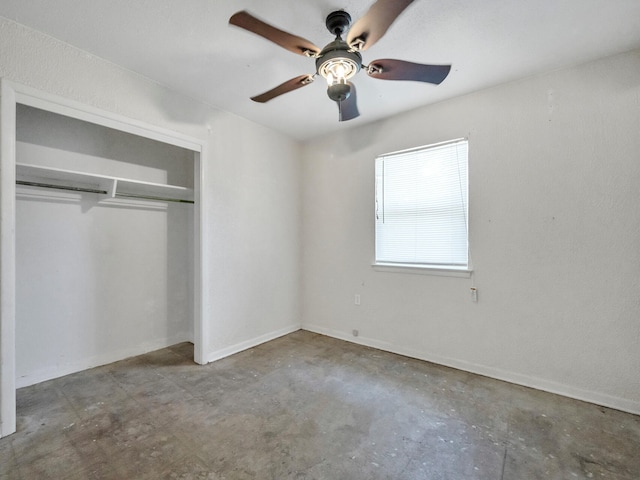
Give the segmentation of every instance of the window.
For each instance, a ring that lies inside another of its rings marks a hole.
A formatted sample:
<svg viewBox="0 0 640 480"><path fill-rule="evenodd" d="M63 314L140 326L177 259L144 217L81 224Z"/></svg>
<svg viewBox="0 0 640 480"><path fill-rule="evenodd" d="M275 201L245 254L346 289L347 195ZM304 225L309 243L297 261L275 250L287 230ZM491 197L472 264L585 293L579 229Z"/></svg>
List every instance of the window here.
<svg viewBox="0 0 640 480"><path fill-rule="evenodd" d="M376 218L376 247L375 265L403 266L463 270L468 269L468 142L464 138L452 141L384 155L377 158L375 166L376 184L375 214Z"/></svg>

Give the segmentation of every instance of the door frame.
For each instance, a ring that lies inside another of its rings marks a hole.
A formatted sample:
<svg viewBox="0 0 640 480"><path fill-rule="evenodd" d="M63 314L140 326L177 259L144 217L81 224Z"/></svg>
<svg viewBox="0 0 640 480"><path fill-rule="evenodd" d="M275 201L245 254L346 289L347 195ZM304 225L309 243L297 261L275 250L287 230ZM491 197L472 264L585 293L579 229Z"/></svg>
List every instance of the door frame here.
<svg viewBox="0 0 640 480"><path fill-rule="evenodd" d="M207 145L205 141L47 93L11 81L0 77L0 438L16 432L16 371L15 367L16 297L15 283L16 279L15 240L16 206L16 109L18 104L25 105L186 149L194 153L194 170L193 275L193 297L194 361L200 364L207 364L208 322L202 320L210 318L205 293L209 286L207 245L206 236L208 231L206 214L207 191L204 187Z"/></svg>

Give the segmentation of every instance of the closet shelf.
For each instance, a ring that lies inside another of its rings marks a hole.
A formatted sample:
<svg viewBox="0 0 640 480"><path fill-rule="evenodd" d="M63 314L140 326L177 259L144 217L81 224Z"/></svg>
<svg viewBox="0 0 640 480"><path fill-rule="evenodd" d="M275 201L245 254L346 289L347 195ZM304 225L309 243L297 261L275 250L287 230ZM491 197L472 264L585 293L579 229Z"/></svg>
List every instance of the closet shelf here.
<svg viewBox="0 0 640 480"><path fill-rule="evenodd" d="M101 201L119 198L129 198L147 200L167 201L187 203L193 203L193 190L185 187L173 185L156 183L62 169L22 163L16 163L16 175L17 183L25 185L38 186L49 188L59 188L64 190L87 191L101 194Z"/></svg>

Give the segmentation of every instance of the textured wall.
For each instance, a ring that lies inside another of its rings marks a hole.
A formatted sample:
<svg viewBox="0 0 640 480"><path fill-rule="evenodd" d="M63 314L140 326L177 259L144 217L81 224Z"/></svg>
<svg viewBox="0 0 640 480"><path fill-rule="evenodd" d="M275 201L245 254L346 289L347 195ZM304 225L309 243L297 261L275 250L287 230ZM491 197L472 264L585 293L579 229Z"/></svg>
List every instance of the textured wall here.
<svg viewBox="0 0 640 480"><path fill-rule="evenodd" d="M639 297L640 249L640 160L640 50L494 88L417 110L392 119L308 143L304 149L303 186L304 295L303 324L305 328L600 403L640 413L640 306ZM470 239L474 278L470 279L373 271L371 265L374 255L374 157L379 154L464 136L470 140ZM480 301L472 304L469 289L475 281ZM361 294L361 306L354 306L354 294ZM351 335L352 328L360 331L357 340Z"/></svg>
<svg viewBox="0 0 640 480"><path fill-rule="evenodd" d="M210 208L206 213L210 228L206 233L211 261L203 266L209 279L204 300L212 315L205 320L208 327L209 358L298 327L300 323L299 292L300 267L299 196L299 146L289 139L264 127L196 102L142 77L42 34L0 18L0 75L14 81L52 94L205 140L209 148L205 161L204 195Z"/></svg>

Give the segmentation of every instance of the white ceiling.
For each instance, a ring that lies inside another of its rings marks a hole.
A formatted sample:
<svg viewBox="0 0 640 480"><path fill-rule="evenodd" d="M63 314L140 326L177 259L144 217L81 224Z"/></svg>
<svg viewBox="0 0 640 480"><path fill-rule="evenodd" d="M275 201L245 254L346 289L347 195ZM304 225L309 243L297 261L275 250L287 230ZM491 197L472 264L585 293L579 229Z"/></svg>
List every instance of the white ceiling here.
<svg viewBox="0 0 640 480"><path fill-rule="evenodd" d="M451 75L439 86L414 82L398 82L372 79L362 72L355 77L361 117L339 124L337 106L325 96L326 83L320 78L311 85L279 97L265 104L254 103L248 99L296 76L315 71L314 60L293 54L261 38L227 23L232 13L245 9L276 27L306 38L320 47L334 39L324 26L325 16L333 10L344 9L356 20L365 14L374 0L0 0L0 15L50 35L206 103L268 126L300 140L366 123L397 113L501 83L640 47L640 0L416 0L397 20L382 39L363 54L365 64L379 58L396 58L420 63L453 64Z"/></svg>

